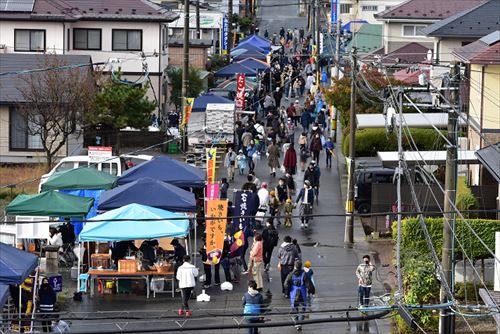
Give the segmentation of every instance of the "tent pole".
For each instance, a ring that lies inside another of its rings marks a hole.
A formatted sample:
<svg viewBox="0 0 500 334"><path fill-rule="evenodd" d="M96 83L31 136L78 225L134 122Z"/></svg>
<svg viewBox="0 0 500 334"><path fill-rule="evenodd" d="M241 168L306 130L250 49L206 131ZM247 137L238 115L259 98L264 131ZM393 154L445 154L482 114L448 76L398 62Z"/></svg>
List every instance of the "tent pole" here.
<svg viewBox="0 0 500 334"><path fill-rule="evenodd" d="M82 246L80 242L78 242L78 257L77 280L77 292L81 291L80 290L80 283L81 265L81 248Z"/></svg>
<svg viewBox="0 0 500 334"><path fill-rule="evenodd" d="M194 259L193 263L196 263L197 245L197 223L196 219L193 219L194 233Z"/></svg>
<svg viewBox="0 0 500 334"><path fill-rule="evenodd" d="M21 331L21 327L22 323L21 319L22 313L21 308L22 310L22 286L21 288L22 282L19 286L19 303L18 307L19 315L19 324L18 322L19 328L20 333Z"/></svg>
<svg viewBox="0 0 500 334"><path fill-rule="evenodd" d="M39 273L38 268L35 273L35 278L33 288L32 307L31 321L30 326L30 332L33 332L34 322L36 306L36 304L37 298L36 300L38 283L39 278L38 275Z"/></svg>

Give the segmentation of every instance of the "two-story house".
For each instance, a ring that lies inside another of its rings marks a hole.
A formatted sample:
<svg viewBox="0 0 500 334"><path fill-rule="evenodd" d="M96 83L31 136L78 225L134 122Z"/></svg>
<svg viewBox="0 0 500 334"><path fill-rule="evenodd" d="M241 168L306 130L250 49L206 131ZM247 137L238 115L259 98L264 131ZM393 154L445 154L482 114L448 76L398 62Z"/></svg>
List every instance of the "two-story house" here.
<svg viewBox="0 0 500 334"><path fill-rule="evenodd" d="M147 64L147 69L151 85L149 92L150 98L157 100L161 108L165 102L164 89L166 78L165 69L168 64L167 48L168 44L168 23L176 19L177 15L162 8L148 1L138 0L114 0L98 1L76 0L11 0L0 3L0 46L2 51L8 53L39 53L47 52L63 54L89 55L94 62L107 62L111 59L118 59L120 63L115 63L115 68L120 67L123 78L132 81L141 77L145 72L143 64ZM112 66L108 65L104 70L109 72Z"/></svg>
<svg viewBox="0 0 500 334"><path fill-rule="evenodd" d="M418 43L427 48L432 49L434 45L434 40L423 33L423 29L430 25L470 8L474 7L484 2L486 0L449 0L445 1L439 0L408 0L374 15L375 18L384 24L383 35L384 53L390 53L401 48L410 43Z"/></svg>
<svg viewBox="0 0 500 334"><path fill-rule="evenodd" d="M338 0L337 3L338 17L345 24L346 24L352 21L364 21L371 24L381 23L374 17L374 14L387 10L401 3L404 0Z"/></svg>

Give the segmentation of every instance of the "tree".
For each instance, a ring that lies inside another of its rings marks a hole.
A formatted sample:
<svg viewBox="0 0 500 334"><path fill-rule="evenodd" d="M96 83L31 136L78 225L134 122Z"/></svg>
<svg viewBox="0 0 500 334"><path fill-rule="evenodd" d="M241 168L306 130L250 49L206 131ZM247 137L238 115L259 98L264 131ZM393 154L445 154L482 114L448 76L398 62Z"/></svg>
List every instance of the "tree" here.
<svg viewBox="0 0 500 334"><path fill-rule="evenodd" d="M170 101L175 105L176 109L181 108L182 82L182 69L173 67L167 69L167 73L171 82L172 87ZM203 90L203 80L201 79L200 70L190 67L188 79L189 79L188 92L188 97L197 97Z"/></svg>
<svg viewBox="0 0 500 334"><path fill-rule="evenodd" d="M89 125L109 129L111 133L116 133L116 144L115 150L118 155L121 147L120 129L128 126L134 128L145 130L150 124L150 115L157 107L155 103L146 98L147 86L138 86L122 83L110 78L102 85L100 90L95 96L93 103L93 110L86 116L86 123Z"/></svg>
<svg viewBox="0 0 500 334"><path fill-rule="evenodd" d="M92 75L92 66L73 67L65 61L63 57L52 54L46 54L38 67L49 69L41 72L34 72L20 76L19 90L24 100L18 104L17 108L21 115L26 121L28 134L40 137L42 146L46 155L47 171L51 169L54 157L67 142L70 135L76 134L83 124L83 116L91 110L93 97L96 91L95 81Z"/></svg>

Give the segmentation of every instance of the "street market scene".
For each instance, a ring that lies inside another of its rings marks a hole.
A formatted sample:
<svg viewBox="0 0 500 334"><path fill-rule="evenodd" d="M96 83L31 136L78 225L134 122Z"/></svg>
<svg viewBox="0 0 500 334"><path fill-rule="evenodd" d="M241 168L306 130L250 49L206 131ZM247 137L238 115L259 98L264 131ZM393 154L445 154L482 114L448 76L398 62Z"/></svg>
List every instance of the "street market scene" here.
<svg viewBox="0 0 500 334"><path fill-rule="evenodd" d="M0 0L0 333L298 333L465 333L500 334L500 16L500 0L295 0Z"/></svg>

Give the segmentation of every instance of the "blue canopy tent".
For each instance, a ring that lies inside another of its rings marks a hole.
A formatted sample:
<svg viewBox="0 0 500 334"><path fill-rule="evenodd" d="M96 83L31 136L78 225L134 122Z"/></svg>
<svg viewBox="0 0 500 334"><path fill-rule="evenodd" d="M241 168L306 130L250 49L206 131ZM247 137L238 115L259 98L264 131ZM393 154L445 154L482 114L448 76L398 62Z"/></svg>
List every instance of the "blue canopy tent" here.
<svg viewBox="0 0 500 334"><path fill-rule="evenodd" d="M134 203L107 212L90 219L81 232L79 237L80 241L115 241L138 240L153 239L167 237L186 237L189 233L189 221L186 215L174 213L168 211Z"/></svg>
<svg viewBox="0 0 500 334"><path fill-rule="evenodd" d="M10 284L19 285L33 272L38 265L38 258L36 255L23 251L17 249L4 243L0 243L0 283L5 284Z"/></svg>
<svg viewBox="0 0 500 334"><path fill-rule="evenodd" d="M7 300L7 299L9 295L9 285L1 284L0 285L0 309L2 309Z"/></svg>
<svg viewBox="0 0 500 334"><path fill-rule="evenodd" d="M231 56L235 55L236 52L237 54L240 50L251 51L258 52L264 54L268 53L262 48L261 48L258 46L250 44L241 44L231 50Z"/></svg>
<svg viewBox="0 0 500 334"><path fill-rule="evenodd" d="M241 73L251 77L252 76L256 76L256 70L247 67L241 64L237 63L233 63L231 64L226 66L213 74L217 77L228 77L233 76L238 73Z"/></svg>
<svg viewBox="0 0 500 334"><path fill-rule="evenodd" d="M141 178L148 177L154 178L167 183L183 188L202 188L205 184L205 174L202 170L184 163L165 156L158 156L153 159L136 166L128 170L119 178L118 183L120 185L126 184L137 180Z"/></svg>
<svg viewBox="0 0 500 334"><path fill-rule="evenodd" d="M192 109L192 112L205 112L206 108L209 103L230 104L234 104L234 101L228 99L224 97L209 93L208 93L201 95L195 99Z"/></svg>
<svg viewBox="0 0 500 334"><path fill-rule="evenodd" d="M256 46L262 49L267 52L271 51L271 42L268 40L264 38L257 35L251 35L246 38L242 40L238 43L238 46L248 45L248 44Z"/></svg>
<svg viewBox="0 0 500 334"><path fill-rule="evenodd" d="M267 61L267 58L265 54L257 51L250 50L246 50L246 51L239 53L235 54L235 56L233 56L233 60L237 61L249 58L254 58L263 61ZM239 49L242 50L244 49Z"/></svg>
<svg viewBox="0 0 500 334"><path fill-rule="evenodd" d="M152 178L146 177L138 180L107 191L101 194L101 200L97 210L104 211L116 209L129 204L135 203L145 205L152 207L175 212L196 212L196 202L194 194L177 187Z"/></svg>
<svg viewBox="0 0 500 334"><path fill-rule="evenodd" d="M255 70L261 71L265 71L269 69L270 66L266 63L258 60L254 58L248 58L237 62L238 63Z"/></svg>

